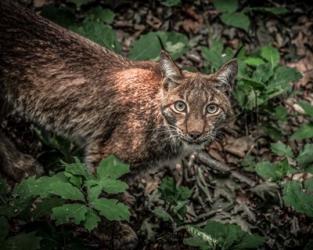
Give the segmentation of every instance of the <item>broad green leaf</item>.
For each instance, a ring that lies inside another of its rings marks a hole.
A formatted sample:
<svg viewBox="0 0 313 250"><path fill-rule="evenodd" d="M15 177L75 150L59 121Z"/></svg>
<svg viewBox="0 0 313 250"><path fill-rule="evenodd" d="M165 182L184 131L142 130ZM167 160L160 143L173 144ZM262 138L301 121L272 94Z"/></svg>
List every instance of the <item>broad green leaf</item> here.
<svg viewBox="0 0 313 250"><path fill-rule="evenodd" d="M64 179L64 175L62 173L50 177L46 176L41 177L37 179L33 177L29 178L23 182L15 188L14 193L15 195L23 197L33 197L40 196L41 198L45 198L51 195L56 195L62 197L63 199L78 200L84 200L84 197L80 190L69 183Z"/></svg>
<svg viewBox="0 0 313 250"><path fill-rule="evenodd" d="M219 69L224 63L232 58L232 53L231 51L227 51L223 52L224 48L224 46L221 40L216 39L214 40L213 40L211 45L210 48L204 47L201 48L201 53L204 59L208 62L209 62L212 67L213 70L215 71Z"/></svg>
<svg viewBox="0 0 313 250"><path fill-rule="evenodd" d="M291 139L296 140L301 140L306 139L313 138L313 124L305 124L303 125L295 131L295 132L291 137Z"/></svg>
<svg viewBox="0 0 313 250"><path fill-rule="evenodd" d="M102 160L97 168L97 176L100 180L102 178L117 179L129 172L129 166L126 164L125 164L116 158L116 157L112 155Z"/></svg>
<svg viewBox="0 0 313 250"><path fill-rule="evenodd" d="M96 228L101 220L101 218L91 209L89 209L86 215L86 219L84 225L85 228L89 231L91 231Z"/></svg>
<svg viewBox="0 0 313 250"><path fill-rule="evenodd" d="M312 119L313 117L313 105L312 105L309 103L305 101L301 101L303 100L299 101L299 105L302 107L306 114L310 116Z"/></svg>
<svg viewBox="0 0 313 250"><path fill-rule="evenodd" d="M300 166L305 167L310 166L308 165L313 164L313 144L306 144L303 149L304 150L300 151L299 155L297 156L297 160L300 165Z"/></svg>
<svg viewBox="0 0 313 250"><path fill-rule="evenodd" d="M93 180L87 181L87 184L90 189L90 193L91 197L89 198L94 197L91 199L97 198L100 194L103 191L109 194L114 194L121 193L125 192L128 187L128 186L125 182L118 180L106 178L102 178L98 180Z"/></svg>
<svg viewBox="0 0 313 250"><path fill-rule="evenodd" d="M86 205L73 203L74 204L65 204L59 207L56 207L52 209L52 213L51 217L55 220L57 225L73 222L78 225L82 222L84 222L86 218L86 214L88 210L89 209L85 206Z"/></svg>
<svg viewBox="0 0 313 250"><path fill-rule="evenodd" d="M283 160L285 161L278 162L274 164L270 162L266 161L261 162L257 163L256 168L255 168L258 175L259 175L266 180L273 181L277 181L281 179L283 177L290 173L294 173L296 171L289 165L287 160Z"/></svg>
<svg viewBox="0 0 313 250"><path fill-rule="evenodd" d="M8 236L9 230L9 226L8 222L6 218L2 216L1 218L0 216L0 243Z"/></svg>
<svg viewBox="0 0 313 250"><path fill-rule="evenodd" d="M289 157L293 157L293 153L291 149L288 145L285 144L280 141L276 143L272 143L271 145L271 149L274 154L281 156Z"/></svg>
<svg viewBox="0 0 313 250"><path fill-rule="evenodd" d="M249 17L242 12L238 12L234 13L225 13L221 15L221 21L227 25L242 29L248 32L250 24L250 20Z"/></svg>
<svg viewBox="0 0 313 250"><path fill-rule="evenodd" d="M238 1L236 0L213 0L213 4L216 9L221 12L233 13L234 12L238 9Z"/></svg>
<svg viewBox="0 0 313 250"><path fill-rule="evenodd" d="M279 106L275 108L274 113L275 118L280 121L287 121L288 116L288 112L286 108L283 106Z"/></svg>
<svg viewBox="0 0 313 250"><path fill-rule="evenodd" d="M259 57L248 57L243 61L247 64L253 66L257 66L265 63L263 59Z"/></svg>
<svg viewBox="0 0 313 250"><path fill-rule="evenodd" d="M95 209L99 211L100 215L104 216L107 219L111 221L116 221L127 220L128 222L130 215L129 208L125 205L114 199L95 199L91 204Z"/></svg>
<svg viewBox="0 0 313 250"><path fill-rule="evenodd" d="M303 213L311 217L313 217L313 178L305 180L304 183L303 183L296 181L291 181L287 182L284 186L283 194L283 199L286 205L289 206L293 207L297 212Z"/></svg>
<svg viewBox="0 0 313 250"><path fill-rule="evenodd" d="M161 47L160 42L155 32L150 32L148 33L140 36L140 38L133 43L129 53L129 58L135 60L147 60L152 59L150 60L156 59L158 58L161 50Z"/></svg>
<svg viewBox="0 0 313 250"><path fill-rule="evenodd" d="M105 9L101 7L98 6L98 7L93 8L86 13L86 19L88 20L100 22L103 22L107 24L111 24L113 22L115 14L114 13L114 12L109 9Z"/></svg>
<svg viewBox="0 0 313 250"><path fill-rule="evenodd" d="M87 178L89 178L91 176L86 166L77 158L75 158L75 162L70 164L63 162L63 164L65 167L65 172L72 174L70 175L81 176Z"/></svg>
<svg viewBox="0 0 313 250"><path fill-rule="evenodd" d="M174 60L181 56L188 48L188 38L184 35L180 33L174 32L163 32L150 32L139 37L139 39L134 42L129 54L129 57L134 60L142 60L155 59L159 58L160 50L161 52L161 48L160 39L164 47L170 53Z"/></svg>
<svg viewBox="0 0 313 250"><path fill-rule="evenodd" d="M262 82L264 84L273 76L274 72L270 63L266 63L256 66L256 68L254 72L253 71L252 78L255 80L253 81Z"/></svg>
<svg viewBox="0 0 313 250"><path fill-rule="evenodd" d="M84 197L81 191L80 190L69 183L57 182L53 183L50 183L49 187L50 187L49 193L52 194L62 197L63 199L70 200L79 200L83 201L84 199ZM46 197L46 195L43 196Z"/></svg>
<svg viewBox="0 0 313 250"><path fill-rule="evenodd" d="M184 240L184 244L185 243L192 246L197 246L201 249L230 249L234 250L245 249L252 249L260 247L264 243L264 239L262 237L244 232L238 225L230 224L225 224L218 222L213 221L209 221L204 228L194 227L188 227L187 230L193 237Z"/></svg>
<svg viewBox="0 0 313 250"><path fill-rule="evenodd" d="M302 77L301 73L296 70L296 69L285 66L283 66L279 65L276 69L274 73L274 76L270 83L268 85L268 90L266 91L271 92L273 88L274 89L280 89L285 90L291 87L290 83L297 82Z"/></svg>
<svg viewBox="0 0 313 250"><path fill-rule="evenodd" d="M160 39L166 50L167 51L169 52L171 56L174 60L178 58L184 54L188 49L188 38L184 34L176 32L166 32L161 31L157 32L157 35Z"/></svg>
<svg viewBox="0 0 313 250"><path fill-rule="evenodd" d="M275 48L271 46L264 46L266 47L262 47L260 53L261 57L265 59L267 61L272 65L272 68L275 68L279 63L280 59L280 55L278 49Z"/></svg>
<svg viewBox="0 0 313 250"><path fill-rule="evenodd" d="M117 39L115 31L109 26L101 23L89 20L85 20L82 24L78 25L73 25L69 28L73 31L97 43L102 46L104 46L117 52L119 52L121 47Z"/></svg>
<svg viewBox="0 0 313 250"><path fill-rule="evenodd" d="M161 194L163 199L169 202L177 204L176 203L179 201L185 201L189 198L192 193L192 192L189 188L181 186L176 186L175 182L174 182L173 178L165 177L162 181L161 186L160 184L159 190Z"/></svg>
<svg viewBox="0 0 313 250"><path fill-rule="evenodd" d="M32 233L21 233L7 239L1 247L2 250L35 250L40 249L40 244L41 238L37 236L35 232L30 232Z"/></svg>
<svg viewBox="0 0 313 250"><path fill-rule="evenodd" d="M177 6L181 4L181 0L161 0L162 5L169 7Z"/></svg>

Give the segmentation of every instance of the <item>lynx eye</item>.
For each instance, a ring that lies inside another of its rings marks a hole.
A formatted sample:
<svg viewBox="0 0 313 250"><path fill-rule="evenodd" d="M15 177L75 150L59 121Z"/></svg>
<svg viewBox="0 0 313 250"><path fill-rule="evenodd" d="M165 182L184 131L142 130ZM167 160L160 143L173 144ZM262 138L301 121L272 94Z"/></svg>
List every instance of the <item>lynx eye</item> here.
<svg viewBox="0 0 313 250"><path fill-rule="evenodd" d="M185 112L187 107L187 105L182 101L176 101L174 104L174 108L179 112Z"/></svg>
<svg viewBox="0 0 313 250"><path fill-rule="evenodd" d="M218 112L219 111L219 107L215 104L209 104L208 106L207 104L206 111L208 114L214 114Z"/></svg>

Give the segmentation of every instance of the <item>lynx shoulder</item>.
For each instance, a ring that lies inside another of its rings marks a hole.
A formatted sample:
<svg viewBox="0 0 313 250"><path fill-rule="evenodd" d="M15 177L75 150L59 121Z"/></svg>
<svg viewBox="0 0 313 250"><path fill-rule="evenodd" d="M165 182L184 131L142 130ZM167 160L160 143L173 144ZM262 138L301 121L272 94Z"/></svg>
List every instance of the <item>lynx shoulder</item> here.
<svg viewBox="0 0 313 250"><path fill-rule="evenodd" d="M182 71L166 52L161 52L159 61L131 61L78 35L66 30L28 10L11 6L7 0L0 2L0 102L4 102L9 108L9 112L14 112L22 117L68 138L79 141L85 147L86 161L92 167L104 157L113 153L122 160L135 166L144 163L175 157L187 148L200 148L214 139L217 129L224 124L231 112L231 107L228 95L237 73L237 64L235 60L229 62L216 72L210 75Z"/></svg>

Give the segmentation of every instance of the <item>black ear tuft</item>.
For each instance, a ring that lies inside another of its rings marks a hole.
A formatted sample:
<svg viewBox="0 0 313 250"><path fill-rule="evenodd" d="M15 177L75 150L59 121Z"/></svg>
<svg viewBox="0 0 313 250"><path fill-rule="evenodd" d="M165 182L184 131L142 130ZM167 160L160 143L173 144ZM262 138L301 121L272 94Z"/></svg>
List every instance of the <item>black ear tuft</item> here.
<svg viewBox="0 0 313 250"><path fill-rule="evenodd" d="M233 87L238 71L238 64L236 59L233 59L231 60L225 64L214 74L219 83L218 83L220 87L225 87L228 89Z"/></svg>
<svg viewBox="0 0 313 250"><path fill-rule="evenodd" d="M174 81L178 80L182 78L182 73L181 71L170 56L166 51L162 50L161 49L159 65L160 64L161 71L164 77L173 81Z"/></svg>

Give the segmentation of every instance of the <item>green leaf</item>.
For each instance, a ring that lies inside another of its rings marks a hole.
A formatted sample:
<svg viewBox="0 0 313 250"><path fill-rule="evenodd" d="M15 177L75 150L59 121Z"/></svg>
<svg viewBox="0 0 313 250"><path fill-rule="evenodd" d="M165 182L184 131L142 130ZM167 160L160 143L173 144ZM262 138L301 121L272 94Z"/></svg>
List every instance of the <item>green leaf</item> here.
<svg viewBox="0 0 313 250"><path fill-rule="evenodd" d="M86 215L86 219L84 225L84 226L89 232L96 228L101 220L101 219L93 210L89 209Z"/></svg>
<svg viewBox="0 0 313 250"><path fill-rule="evenodd" d="M279 106L275 108L275 110L274 115L277 120L282 121L287 121L288 116L288 112L286 108L283 106Z"/></svg>
<svg viewBox="0 0 313 250"><path fill-rule="evenodd" d="M242 12L238 12L236 13L225 13L221 15L221 19L223 23L224 23L227 25L242 29L248 32L250 24L250 20L249 17Z"/></svg>
<svg viewBox="0 0 313 250"><path fill-rule="evenodd" d="M284 186L283 194L283 199L286 205L289 206L293 207L297 212L303 213L311 217L313 217L313 178L305 180L304 183L303 183L296 181L291 181L287 182Z"/></svg>
<svg viewBox="0 0 313 250"><path fill-rule="evenodd" d="M8 222L6 218L2 216L3 217L0 217L0 243L8 236L9 230L9 226Z"/></svg>
<svg viewBox="0 0 313 250"><path fill-rule="evenodd" d="M50 183L49 188L49 193L52 194L62 197L63 199L70 200L79 200L83 201L84 199L84 197L81 191L69 183L57 182L53 182L55 183ZM45 197L46 197L45 193L44 196Z"/></svg>
<svg viewBox="0 0 313 250"><path fill-rule="evenodd" d="M184 35L180 33L174 32L163 32L150 32L144 35L140 36L140 38L134 42L130 50L129 57L134 60L146 60L151 59L151 60L159 58L160 50L161 52L161 48L160 39L166 50L170 53L174 60L181 56L188 48L188 38Z"/></svg>
<svg viewBox="0 0 313 250"><path fill-rule="evenodd" d="M169 202L177 204L176 203L179 201L185 201L189 198L192 193L192 192L189 188L181 186L178 187L174 182L173 178L167 177L165 177L162 181L161 186L160 184L159 190L163 199Z"/></svg>
<svg viewBox="0 0 313 250"><path fill-rule="evenodd" d="M281 179L283 177L290 173L294 173L296 171L289 165L287 160L283 160L285 161L278 162L274 164L270 162L266 161L261 162L257 163L255 168L258 175L259 175L266 180L272 181L276 181Z"/></svg>
<svg viewBox="0 0 313 250"><path fill-rule="evenodd" d="M295 132L291 137L292 140L301 140L306 139L313 138L313 124L305 124L295 131Z"/></svg>
<svg viewBox="0 0 313 250"><path fill-rule="evenodd" d="M288 145L285 144L280 141L276 142L278 143L272 143L271 145L271 149L273 153L280 156L289 157L293 157L293 153L291 149Z"/></svg>
<svg viewBox="0 0 313 250"><path fill-rule="evenodd" d="M82 222L84 222L86 218L86 214L88 210L89 209L85 206L86 205L73 203L74 204L65 204L59 207L56 207L52 209L52 213L51 217L55 220L57 225L73 222L78 225Z"/></svg>
<svg viewBox="0 0 313 250"><path fill-rule="evenodd" d="M161 0L161 4L165 6L170 7L181 5L181 0Z"/></svg>
<svg viewBox="0 0 313 250"><path fill-rule="evenodd" d="M280 56L279 51L275 48L271 46L264 46L266 47L262 47L260 53L261 57L265 59L267 61L272 65L272 68L274 68L278 65L280 60Z"/></svg>
<svg viewBox="0 0 313 250"><path fill-rule="evenodd" d="M69 28L73 31L97 43L102 46L104 46L117 52L119 52L121 47L118 41L117 40L116 34L110 26L97 22L89 20L86 19L81 25L73 25Z"/></svg>
<svg viewBox="0 0 313 250"><path fill-rule="evenodd" d="M103 22L107 24L111 24L113 22L115 14L114 13L114 12L109 9L103 9L102 7L96 6L98 7L93 8L86 13L86 19L89 20L99 22Z"/></svg>
<svg viewBox="0 0 313 250"><path fill-rule="evenodd" d="M129 53L129 58L133 60L145 60L152 59L150 60L156 59L158 58L161 50L161 46L159 40L155 32L151 32L144 35L141 35L140 38L133 43Z"/></svg>
<svg viewBox="0 0 313 250"><path fill-rule="evenodd" d="M238 1L236 0L214 0L213 3L214 6L218 11L223 12L231 13L235 12L238 8Z"/></svg>
<svg viewBox="0 0 313 250"><path fill-rule="evenodd" d="M303 108L304 112L312 118L313 118L313 105L312 105L309 103L305 101L299 101L299 105Z"/></svg>
<svg viewBox="0 0 313 250"><path fill-rule="evenodd" d="M243 61L247 64L251 66L257 66L265 63L263 59L259 57L248 57Z"/></svg>
<svg viewBox="0 0 313 250"><path fill-rule="evenodd" d="M308 165L313 164L313 144L306 144L303 149L299 154L297 157L297 160L300 165L300 166L305 167L310 166Z"/></svg>
<svg viewBox="0 0 313 250"><path fill-rule="evenodd" d="M77 158L75 158L75 162L70 164L63 162L62 163L65 167L65 174L68 178L70 176L85 177L83 178L88 179L92 176L91 175L88 170L86 166Z"/></svg>
<svg viewBox="0 0 313 250"><path fill-rule="evenodd" d="M129 166L126 164L125 164L116 158L116 157L112 155L102 160L97 168L97 176L100 180L102 178L117 179L129 172Z"/></svg>
<svg viewBox="0 0 313 250"><path fill-rule="evenodd" d="M3 250L35 250L40 249L40 244L41 238L37 236L35 232L30 232L32 233L21 233L13 237L11 237L5 241L1 248Z"/></svg>
<svg viewBox="0 0 313 250"><path fill-rule="evenodd" d="M213 40L211 45L210 48L204 47L201 48L201 53L204 59L208 62L209 62L212 67L214 71L218 70L224 63L232 58L232 52L229 51L224 53L223 54L224 46L221 40L216 39L214 40Z"/></svg>
<svg viewBox="0 0 313 250"><path fill-rule="evenodd" d="M176 32L166 32L161 31L157 32L157 35L160 39L166 50L167 51L169 52L171 56L174 60L178 58L184 54L188 49L188 37L183 34Z"/></svg>
<svg viewBox="0 0 313 250"><path fill-rule="evenodd" d="M109 194L114 194L121 193L125 192L128 187L126 183L119 180L117 180L106 178L102 178L99 180L91 180L86 182L87 185L89 189L88 192L89 200L93 200L97 198L98 198L102 191L103 191Z"/></svg>
<svg viewBox="0 0 313 250"><path fill-rule="evenodd" d="M188 226L187 230L193 237L184 240L184 243L188 244L188 245L200 247L200 249L230 249L234 250L245 249L251 249L260 247L264 243L264 239L257 235L250 234L241 230L241 229L238 225L230 224L225 224L218 222L213 221L209 221L204 228L194 227Z"/></svg>
<svg viewBox="0 0 313 250"><path fill-rule="evenodd" d="M107 220L114 221L129 220L130 213L128 207L125 205L114 199L95 199L91 204L95 209L99 211L100 215L104 216Z"/></svg>
<svg viewBox="0 0 313 250"><path fill-rule="evenodd" d="M50 177L46 176L41 177L37 179L33 177L29 178L21 183L14 191L15 194L19 196L30 197L34 197L39 196L42 198L46 198L51 195L56 195L62 197L63 199L76 200L84 200L84 196L80 190L72 185L73 184L68 183L66 179L63 179L65 175L55 175Z"/></svg>

